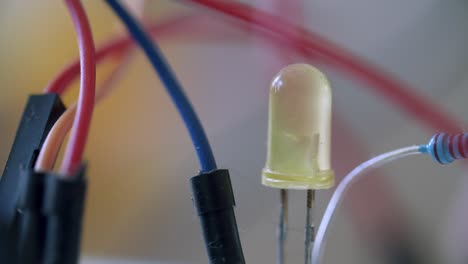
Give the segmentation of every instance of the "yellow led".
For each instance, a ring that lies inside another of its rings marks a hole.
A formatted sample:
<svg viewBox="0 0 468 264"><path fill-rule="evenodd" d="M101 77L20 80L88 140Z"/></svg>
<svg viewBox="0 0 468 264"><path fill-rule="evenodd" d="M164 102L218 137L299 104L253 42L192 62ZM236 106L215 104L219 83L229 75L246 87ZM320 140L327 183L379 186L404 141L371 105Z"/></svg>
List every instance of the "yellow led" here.
<svg viewBox="0 0 468 264"><path fill-rule="evenodd" d="M262 184L271 187L285 189L324 189L332 187L334 183L334 174L330 162L331 128L331 114L332 94L329 82L323 73L314 67L306 64L293 64L282 69L272 81L269 98L269 117L267 155L266 165L262 172Z"/></svg>

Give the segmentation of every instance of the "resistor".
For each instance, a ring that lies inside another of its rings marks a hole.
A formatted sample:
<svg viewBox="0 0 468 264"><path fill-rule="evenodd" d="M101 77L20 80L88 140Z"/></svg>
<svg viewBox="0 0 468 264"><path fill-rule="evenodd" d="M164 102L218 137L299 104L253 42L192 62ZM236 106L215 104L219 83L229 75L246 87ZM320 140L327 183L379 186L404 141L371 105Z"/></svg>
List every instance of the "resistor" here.
<svg viewBox="0 0 468 264"><path fill-rule="evenodd" d="M420 149L421 152L429 154L433 159L435 161L442 164L447 164L459 159L464 159L468 158L468 133L461 133L453 135L446 133L438 133L433 136L427 145L422 145Z"/></svg>

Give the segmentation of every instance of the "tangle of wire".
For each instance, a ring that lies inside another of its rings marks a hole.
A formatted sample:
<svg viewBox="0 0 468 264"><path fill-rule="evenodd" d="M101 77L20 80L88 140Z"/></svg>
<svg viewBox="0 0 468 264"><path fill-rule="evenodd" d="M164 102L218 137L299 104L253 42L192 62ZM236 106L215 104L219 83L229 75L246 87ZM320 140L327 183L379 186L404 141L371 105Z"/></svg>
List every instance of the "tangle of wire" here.
<svg viewBox="0 0 468 264"><path fill-rule="evenodd" d="M289 48L294 48L304 56L310 59L316 59L319 54L324 53L323 60L332 64L340 62L339 68L349 72L354 76L371 83L375 89L391 96L396 104L400 104L405 109L426 123L430 127L447 131L453 131L458 127L455 122L440 112L428 102L412 93L406 88L372 67L367 66L342 49L312 33L286 23L276 23L282 19L240 3L231 3L206 0L186 0L205 6L229 16L233 16L243 21L254 24L260 28L264 28L269 31L258 30L259 34ZM187 29L197 20L197 16L184 15L171 18L160 24L152 24L145 29L153 35L158 34L162 37L183 25ZM80 62L73 62L60 73L46 88L45 92L63 93L80 72ZM110 41L96 51L96 58L98 62L110 56L120 53L133 44L133 40L128 37L122 37ZM254 10L257 18L252 18L245 15ZM301 31L306 37L299 38L301 34L295 34Z"/></svg>
<svg viewBox="0 0 468 264"><path fill-rule="evenodd" d="M255 9L256 18L246 15L252 8L244 4L223 2L211 0L187 0L269 30L264 36L278 40L282 43L294 43L296 49L308 58L320 55L321 59L373 85L409 112L416 115L432 127L453 131L457 128L454 122L404 87L336 46L311 33L286 23L279 23L276 17ZM132 44L132 40L125 37L110 42L95 53L94 44L88 20L79 0L65 0L75 25L80 51L80 63L74 62L57 76L47 87L46 92L63 93L80 72L80 65L82 74L80 93L76 107L72 106L62 117L65 121L56 123L62 132L71 128L71 136L60 171L65 175L71 175L81 163L91 120L95 99L96 62L114 54L127 50ZM116 0L106 0L126 25L131 34L143 49L161 78L184 120L189 131L200 161L202 171L210 171L216 169L216 164L210 145L198 118L175 76L164 58L147 34ZM314 263L318 263L320 249L325 237L325 233L334 211L351 182L369 168L380 165L397 158L418 153L428 153L439 163L449 163L455 159L464 158L468 150L468 136L464 134L449 136L438 133L427 146L407 148L381 155L361 165L351 172L338 187L330 203L324 218L327 224L320 226L313 252ZM190 21L189 17L176 17L165 24L149 26L147 30L153 34L174 28L177 23ZM63 132L50 144L46 142L45 146L54 145L55 156L49 157L47 162L40 162L36 169L51 169L53 162L64 137ZM122 69L117 68L97 95L96 102L106 96L110 90L105 88L111 86L117 76L121 74ZM302 31L306 37L298 40L295 33L296 41L286 40L296 31ZM54 128L48 138L54 135ZM71 116L75 116L72 124Z"/></svg>

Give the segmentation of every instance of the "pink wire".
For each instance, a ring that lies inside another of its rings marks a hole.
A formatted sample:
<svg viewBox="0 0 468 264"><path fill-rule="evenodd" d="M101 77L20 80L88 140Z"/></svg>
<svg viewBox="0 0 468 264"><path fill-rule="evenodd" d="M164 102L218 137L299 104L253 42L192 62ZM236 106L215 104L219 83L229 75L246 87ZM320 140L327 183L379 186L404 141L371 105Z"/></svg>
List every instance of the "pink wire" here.
<svg viewBox="0 0 468 264"><path fill-rule="evenodd" d="M69 176L73 175L81 163L88 134L91 122L94 105L96 78L96 60L94 44L91 28L84 9L79 0L65 0L74 24L78 41L80 53L81 75L81 83L80 92L77 105L77 112L75 116L70 138L65 153L61 168L60 170L61 174Z"/></svg>
<svg viewBox="0 0 468 264"><path fill-rule="evenodd" d="M264 12L242 4L221 2L209 0L191 0L194 2L235 17L258 26L263 29L260 33L282 44L286 44L295 48L308 58L318 58L343 71L366 82L378 91L389 98L393 103L400 106L434 129L443 129L449 132L459 130L457 122L440 112L435 107L399 82L393 80L382 72L354 57L348 52L325 40L321 37L285 22L281 19ZM79 73L79 63L75 62L65 69L47 88L46 92L62 93ZM133 44L131 39L124 37L110 42L97 52L97 57L99 61L113 54L117 54ZM174 25L188 20L183 18L176 18L164 24L157 26L153 25L147 29L153 33L174 30ZM302 32L302 38L297 32ZM255 13L254 17L249 15Z"/></svg>
<svg viewBox="0 0 468 264"><path fill-rule="evenodd" d="M313 56L318 59L369 84L369 88L372 88L383 95L391 102L417 117L436 130L443 129L449 132L456 132L460 130L457 122L439 111L430 103L425 100L410 88L390 78L384 73L376 68L355 57L345 50L317 35L302 28L297 27L278 17L238 2L230 2L214 0L187 0L192 2L243 21L257 26L274 34L278 41L285 43L293 43L298 50L309 57ZM297 34L298 30L302 34Z"/></svg>
<svg viewBox="0 0 468 264"><path fill-rule="evenodd" d="M438 108L418 95L409 88L387 76L376 68L361 61L342 49L318 36L303 29L293 26L279 18L242 4L221 2L209 0L190 0L196 3L212 8L229 7L229 11L221 11L225 14L236 17L242 20L256 25L264 29L258 32L279 43L295 48L308 58L319 58L345 72L368 83L370 87L387 96L396 105L400 105L402 109L407 111L429 126L436 130L454 131L458 133L460 129L455 120L437 110ZM54 92L60 94L66 90L71 82L79 72L79 62L74 62L59 74L46 88L46 92ZM96 52L98 61L117 53L133 44L132 40L127 37L111 40ZM160 25L152 25L146 29L152 34L165 33L175 29L177 24L193 21L193 17L176 17ZM255 18L245 14L251 11ZM303 38L297 32L302 32Z"/></svg>
<svg viewBox="0 0 468 264"><path fill-rule="evenodd" d="M54 93L61 94L68 89L73 81L80 73L80 61L76 60L71 63L60 72L47 86L44 91L46 93ZM127 36L115 38L110 40L96 50L96 61L99 62L108 57L116 55L123 52L128 48L134 44L133 40ZM161 34L167 35L170 31L174 31L178 26L186 24L195 19L195 16L181 15L168 19L162 23L152 24L147 27L147 30L152 34Z"/></svg>

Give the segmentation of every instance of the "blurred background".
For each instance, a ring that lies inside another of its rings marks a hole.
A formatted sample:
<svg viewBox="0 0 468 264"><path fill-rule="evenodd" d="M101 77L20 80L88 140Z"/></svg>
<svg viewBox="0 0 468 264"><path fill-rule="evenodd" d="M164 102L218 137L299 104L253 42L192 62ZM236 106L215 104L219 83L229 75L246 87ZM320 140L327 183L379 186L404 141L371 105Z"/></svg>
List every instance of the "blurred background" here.
<svg viewBox="0 0 468 264"><path fill-rule="evenodd" d="M198 164L186 130L157 77L140 51L136 51L127 72L112 95L96 108L86 154L90 166L83 248L86 262L95 258L130 263L207 263L197 218L192 207L188 179L198 173ZM156 39L179 77L201 118L213 146L219 167L230 169L237 202L237 217L247 263L274 263L279 191L260 186L260 174L265 160L268 92L270 80L286 64L296 62L314 62L280 49L258 36L254 29L239 30L222 16L182 1L128 1L146 20L157 21L178 13L192 13L200 15L198 30L183 30ZM468 87L468 1L404 0L295 0L252 0L243 1L318 33L386 71L396 78L412 85L415 90L459 122L460 130L466 131ZM414 157L386 167L361 180L347 198L331 228L323 263L466 263L468 235L466 220L468 209L468 176L461 164L445 166L436 165L426 157ZM78 55L74 31L66 9L60 1L5 0L0 2L0 166L6 161L23 108L30 93L40 93L58 71ZM328 76L334 90L333 166L339 177L363 161L378 154L407 145L426 143L436 131L405 112L348 75L344 75L327 65L317 64ZM288 249L288 261L299 264L303 261L303 233L305 217L305 192L292 192ZM84 1L93 29L97 45L123 29L103 1ZM317 215L321 215L333 190L319 192ZM98 68L100 81L113 66L111 60ZM63 98L69 105L76 97L76 92L70 92ZM400 259L418 259L404 262Z"/></svg>

